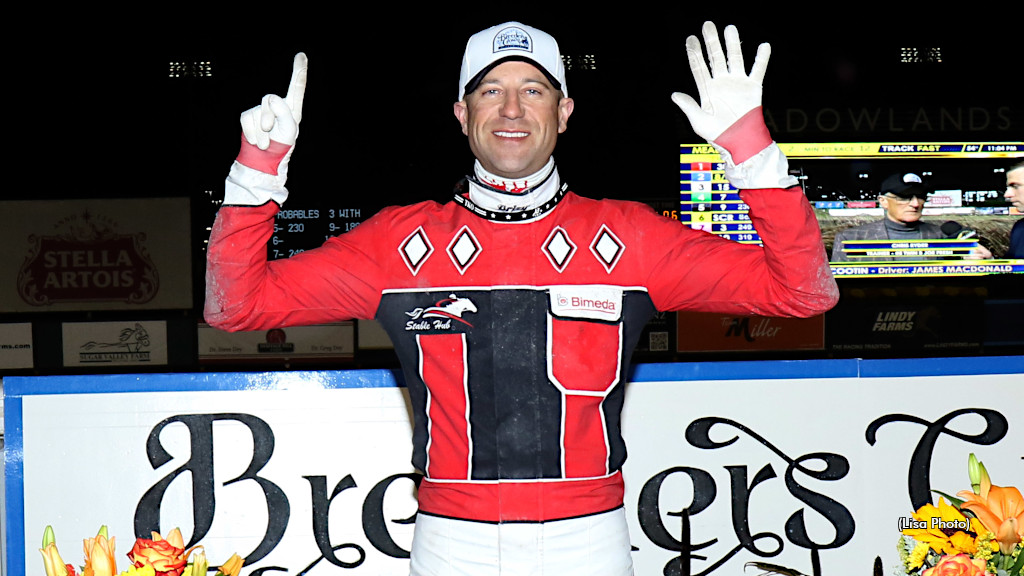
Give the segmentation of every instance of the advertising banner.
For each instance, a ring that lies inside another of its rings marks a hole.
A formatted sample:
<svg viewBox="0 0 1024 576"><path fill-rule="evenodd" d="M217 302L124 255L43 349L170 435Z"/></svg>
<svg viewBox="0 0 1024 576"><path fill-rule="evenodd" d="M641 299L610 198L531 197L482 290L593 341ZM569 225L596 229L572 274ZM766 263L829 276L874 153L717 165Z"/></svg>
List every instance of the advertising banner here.
<svg viewBox="0 0 1024 576"><path fill-rule="evenodd" d="M816 350L824 348L824 314L808 318L776 318L757 316L740 316L695 312L677 312L678 331L678 352L758 351L779 350Z"/></svg>
<svg viewBox="0 0 1024 576"><path fill-rule="evenodd" d="M188 198L155 198L151 199L109 199L0 202L0 213L4 214L5 224L0 230L0 276L6 280L0 284L0 312L45 312L90 310L187 309L192 307L190 211Z"/></svg>
<svg viewBox="0 0 1024 576"><path fill-rule="evenodd" d="M52 526L65 561L81 565L81 541L105 525L117 539L119 570L136 535L180 527L186 544L202 543L213 567L235 553L248 559L242 574L328 574L407 575L419 477L409 464L411 445L406 392L387 370L278 373L13 377L5 378L7 567L11 574L42 574L39 546L45 526ZM910 360L695 363L640 365L628 385L623 427L631 454L625 466L626 506L637 574L742 574L748 562L773 564L811 575L871 575L876 561L890 575L900 561L895 549L902 525L921 504L970 488L966 464L972 452L984 462L995 485L1019 485L1024 477L1024 357Z"/></svg>
<svg viewBox="0 0 1024 576"><path fill-rule="evenodd" d="M137 366L166 365L168 358L168 346L166 321L121 321L119 322L79 322L62 324L63 366L68 367Z"/></svg>
<svg viewBox="0 0 1024 576"><path fill-rule="evenodd" d="M353 322L340 322L326 325L290 327L248 332L226 332L201 323L198 328L199 362L278 361L325 360L337 360L352 359L355 349L355 331Z"/></svg>
<svg viewBox="0 0 1024 576"><path fill-rule="evenodd" d="M0 370L9 370L33 368L32 327L30 323L0 323Z"/></svg>
<svg viewBox="0 0 1024 576"><path fill-rule="evenodd" d="M890 351L960 349L979 349L984 339L985 327L979 320L984 318L984 302L979 298L966 295L960 298L924 301L902 298L891 301L850 299L830 313L826 337L831 349L842 351Z"/></svg>

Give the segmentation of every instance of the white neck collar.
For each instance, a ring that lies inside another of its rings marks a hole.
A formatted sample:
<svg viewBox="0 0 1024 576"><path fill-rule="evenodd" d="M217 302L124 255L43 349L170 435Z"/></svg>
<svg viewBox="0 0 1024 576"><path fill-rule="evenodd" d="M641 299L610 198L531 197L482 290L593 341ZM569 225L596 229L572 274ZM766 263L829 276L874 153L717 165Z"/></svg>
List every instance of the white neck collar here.
<svg viewBox="0 0 1024 576"><path fill-rule="evenodd" d="M566 187L562 185L552 157L541 170L525 178L511 180L496 176L485 170L477 160L474 167L474 175L467 178L469 185L468 198L456 195L455 200L467 208L481 216L495 221L518 222L533 220L545 214L556 206L566 192Z"/></svg>
<svg viewBox="0 0 1024 576"><path fill-rule="evenodd" d="M474 163L474 178L470 178L469 195L471 201L484 209L500 213L528 211L542 205L552 198L558 190L560 182L553 156L540 170L533 174L521 179L508 179L493 175L483 168L478 160Z"/></svg>

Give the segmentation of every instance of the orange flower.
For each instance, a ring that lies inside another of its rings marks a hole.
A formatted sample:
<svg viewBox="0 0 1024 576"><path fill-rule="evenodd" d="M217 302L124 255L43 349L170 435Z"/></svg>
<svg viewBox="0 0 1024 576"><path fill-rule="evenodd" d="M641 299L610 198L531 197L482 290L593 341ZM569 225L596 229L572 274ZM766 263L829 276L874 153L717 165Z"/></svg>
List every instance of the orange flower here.
<svg viewBox="0 0 1024 576"><path fill-rule="evenodd" d="M986 576L986 565L985 561L978 559L971 559L967 554L959 554L954 556L945 556L941 557L937 564L933 567L923 571L921 576Z"/></svg>
<svg viewBox="0 0 1024 576"><path fill-rule="evenodd" d="M51 525L47 525L44 531L42 546L39 550L42 555L44 563L44 567L46 576L75 576L74 567L64 562L60 555L56 545L54 532Z"/></svg>
<svg viewBox="0 0 1024 576"><path fill-rule="evenodd" d="M224 565L219 568L219 573L223 574L226 576L238 576L245 561L236 553L231 556L225 563Z"/></svg>
<svg viewBox="0 0 1024 576"><path fill-rule="evenodd" d="M118 574L115 557L115 538L107 538L105 525L96 537L85 539L83 543L85 562L82 576L114 576Z"/></svg>
<svg viewBox="0 0 1024 576"><path fill-rule="evenodd" d="M138 538L128 556L137 569L147 565L152 566L157 576L180 576L185 569L187 558L182 537L179 529L175 528L164 538L157 532L151 532L152 539Z"/></svg>
<svg viewBox="0 0 1024 576"><path fill-rule="evenodd" d="M46 576L68 576L69 573L68 568L69 565L65 564L59 553L55 543L51 543L44 548L40 549L43 559Z"/></svg>
<svg viewBox="0 0 1024 576"><path fill-rule="evenodd" d="M960 508L970 510L980 520L984 527L995 535L1002 553L1011 554L1016 544L1024 541L1024 499L1019 489L1012 487L1002 487L991 484L987 476L981 478L979 494L967 490L959 492L957 496L965 501Z"/></svg>

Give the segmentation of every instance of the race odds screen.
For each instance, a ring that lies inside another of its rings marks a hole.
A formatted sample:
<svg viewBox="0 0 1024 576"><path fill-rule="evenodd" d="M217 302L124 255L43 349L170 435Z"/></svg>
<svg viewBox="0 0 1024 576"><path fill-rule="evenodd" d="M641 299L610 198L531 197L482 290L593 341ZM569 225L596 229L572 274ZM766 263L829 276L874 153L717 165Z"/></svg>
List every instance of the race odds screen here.
<svg viewBox="0 0 1024 576"><path fill-rule="evenodd" d="M1006 168L1024 156L1024 142L879 142L845 143L779 143L789 160L790 173L795 176L815 211L827 252L832 255L835 233L850 227L859 226L886 217L878 201L878 185L890 173L913 172L921 174L934 188L923 209L922 220L942 227L944 238L915 241L867 240L844 245L845 261L832 263L833 274L838 277L949 276L970 276L1024 272L1024 260L1002 259L1008 248L1010 229L1023 215L1003 198ZM737 189L727 180L720 155L708 144L684 144L680 146L680 197L678 213L666 213L694 227L739 243L760 244L761 241ZM981 244L992 253L993 259L977 260L966 258Z"/></svg>

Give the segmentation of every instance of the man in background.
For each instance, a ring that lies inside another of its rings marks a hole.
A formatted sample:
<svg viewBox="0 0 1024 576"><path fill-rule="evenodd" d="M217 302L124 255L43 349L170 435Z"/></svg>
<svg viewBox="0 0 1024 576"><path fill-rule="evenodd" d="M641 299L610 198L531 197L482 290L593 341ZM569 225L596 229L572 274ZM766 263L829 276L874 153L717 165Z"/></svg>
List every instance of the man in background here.
<svg viewBox="0 0 1024 576"><path fill-rule="evenodd" d="M851 261L844 249L845 243L853 241L872 240L899 242L942 239L954 237L959 230L946 232L942 226L922 220L922 213L929 196L934 190L916 173L897 173L889 176L882 182L878 199L880 207L884 210L884 216L881 220L842 230L836 234L831 255L831 262ZM908 256L866 257L864 261L913 261L939 259L946 257ZM968 259L986 259L992 257L991 252L979 244L970 254L964 257Z"/></svg>
<svg viewBox="0 0 1024 576"><path fill-rule="evenodd" d="M1024 160L1013 165L1006 173L1006 189L1004 196L1019 212L1024 213ZM1004 257L1008 259L1024 259L1024 218L1020 218L1014 225L1011 231L1008 251Z"/></svg>

